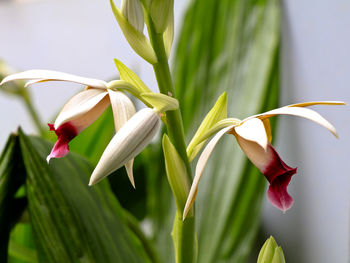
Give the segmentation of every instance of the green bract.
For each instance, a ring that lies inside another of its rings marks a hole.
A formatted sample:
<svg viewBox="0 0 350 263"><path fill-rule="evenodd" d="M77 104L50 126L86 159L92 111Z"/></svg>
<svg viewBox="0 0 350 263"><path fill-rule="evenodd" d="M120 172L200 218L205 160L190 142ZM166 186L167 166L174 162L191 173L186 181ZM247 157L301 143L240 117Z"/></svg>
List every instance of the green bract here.
<svg viewBox="0 0 350 263"><path fill-rule="evenodd" d="M179 105L178 100L172 97L159 93L155 93L149 92L151 93L145 93L141 94L142 99L146 101L147 103L152 105L158 112L163 112L171 110L175 110L179 108Z"/></svg>
<svg viewBox="0 0 350 263"><path fill-rule="evenodd" d="M187 148L187 154L190 162L191 161L192 161L198 153L202 147L206 140L202 140L202 137L206 132L208 130L215 124L219 121L226 118L227 116L227 95L225 91L218 99L213 108L211 109L202 122L195 134Z"/></svg>
<svg viewBox="0 0 350 263"><path fill-rule="evenodd" d="M173 193L175 198L177 209L180 211L182 211L184 207L190 187L187 177L186 167L183 161L174 146L170 141L167 135L165 133L162 140L163 152L165 161L166 173Z"/></svg>
<svg viewBox="0 0 350 263"><path fill-rule="evenodd" d="M119 72L121 80L127 81L128 82L135 86L140 92L151 92L151 91L144 83L135 73L119 60L118 59L114 59L115 64Z"/></svg>

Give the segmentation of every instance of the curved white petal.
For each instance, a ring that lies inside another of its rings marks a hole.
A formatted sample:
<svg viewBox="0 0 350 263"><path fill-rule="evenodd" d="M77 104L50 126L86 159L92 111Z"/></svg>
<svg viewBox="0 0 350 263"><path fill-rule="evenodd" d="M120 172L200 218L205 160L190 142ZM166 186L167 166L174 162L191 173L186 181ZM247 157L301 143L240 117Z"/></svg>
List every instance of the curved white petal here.
<svg viewBox="0 0 350 263"><path fill-rule="evenodd" d="M112 108L114 120L115 128L116 132L118 132L123 125L136 113L136 110L134 105L132 101L123 92L111 90L112 89L108 89L108 91ZM126 171L130 181L134 188L135 188L135 184L133 174L133 158L132 160L125 164Z"/></svg>
<svg viewBox="0 0 350 263"><path fill-rule="evenodd" d="M133 165L134 159L131 159L130 161L125 164L125 168L129 179L133 187L136 188L135 185L135 183L133 173Z"/></svg>
<svg viewBox="0 0 350 263"><path fill-rule="evenodd" d="M160 117L153 109L145 108L136 113L114 136L106 148L92 174L90 180L89 185L93 185L101 180L124 165L142 151L151 141L160 128Z"/></svg>
<svg viewBox="0 0 350 263"><path fill-rule="evenodd" d="M252 141L258 143L262 148L266 150L268 143L268 139L264 123L260 119L256 118L254 118L243 122L242 124L234 128L234 129L237 134L238 135L246 140Z"/></svg>
<svg viewBox="0 0 350 263"><path fill-rule="evenodd" d="M110 89L108 89L108 91L112 108L113 112L114 121L116 133L136 112L136 110L134 105L132 101L122 92L118 91L114 91Z"/></svg>
<svg viewBox="0 0 350 263"><path fill-rule="evenodd" d="M48 80L42 79L34 79L36 80L31 80L26 82L24 86L26 88L34 84L45 82Z"/></svg>
<svg viewBox="0 0 350 263"><path fill-rule="evenodd" d="M219 131L210 141L204 149L198 160L196 167L195 175L185 206L183 214L183 220L185 219L188 212L192 206L193 203L195 199L199 182L203 173L205 167L210 156L216 145L222 136L230 130L236 126L229 126Z"/></svg>
<svg viewBox="0 0 350 263"><path fill-rule="evenodd" d="M319 124L329 130L334 136L338 137L335 127L318 113L313 110L305 108L293 106L294 107L286 107L288 106L276 109L260 114L249 117L242 121L246 121L250 119L255 118L263 119L278 115L290 115L302 117L313 121Z"/></svg>
<svg viewBox="0 0 350 263"><path fill-rule="evenodd" d="M271 149L269 149L269 143L267 144L265 148L258 142L260 135L257 134L256 139L252 138L248 139L241 137L238 133L234 133L234 134L239 145L242 150L248 158L260 171L264 172L267 166L270 164L273 157Z"/></svg>
<svg viewBox="0 0 350 263"><path fill-rule="evenodd" d="M82 77L66 73L56 71L46 70L29 70L26 71L10 75L4 78L0 84L0 85L10 81L19 80L33 80L29 83L32 84L37 82L52 81L65 81L77 83L85 85L90 87L102 89L106 89L108 84L104 81L96 79Z"/></svg>
<svg viewBox="0 0 350 263"><path fill-rule="evenodd" d="M58 116L55 122L55 128L57 129L60 125L69 121L72 121L79 132L83 129L89 125L98 118L107 107L110 103L107 95L108 93L100 89L87 89L77 94L70 99L64 106Z"/></svg>
<svg viewBox="0 0 350 263"><path fill-rule="evenodd" d="M306 107L316 105L344 105L347 103L340 101L315 101L313 102L306 102L294 104L284 106L286 107Z"/></svg>

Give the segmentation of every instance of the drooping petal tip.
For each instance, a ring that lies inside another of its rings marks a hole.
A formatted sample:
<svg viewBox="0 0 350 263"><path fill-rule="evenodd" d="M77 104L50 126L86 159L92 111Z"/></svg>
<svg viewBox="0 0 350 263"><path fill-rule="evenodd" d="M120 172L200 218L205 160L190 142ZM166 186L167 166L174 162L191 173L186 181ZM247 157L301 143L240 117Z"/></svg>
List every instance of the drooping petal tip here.
<svg viewBox="0 0 350 263"><path fill-rule="evenodd" d="M74 126L69 122L67 122L60 126L56 129L55 128L53 124L48 124L50 131L54 131L56 134L58 139L53 148L51 152L46 159L49 164L50 159L53 158L60 158L66 156L69 152L69 148L68 143L78 134Z"/></svg>
<svg viewBox="0 0 350 263"><path fill-rule="evenodd" d="M272 205L273 205L279 209L284 213L292 207L294 201L292 197L288 194L287 188L293 175L297 173L297 168L290 167L284 163L275 150L271 145L269 148L272 154L270 155L272 156L271 161L267 167L262 171L266 178L270 183L270 185L267 194L268 198Z"/></svg>

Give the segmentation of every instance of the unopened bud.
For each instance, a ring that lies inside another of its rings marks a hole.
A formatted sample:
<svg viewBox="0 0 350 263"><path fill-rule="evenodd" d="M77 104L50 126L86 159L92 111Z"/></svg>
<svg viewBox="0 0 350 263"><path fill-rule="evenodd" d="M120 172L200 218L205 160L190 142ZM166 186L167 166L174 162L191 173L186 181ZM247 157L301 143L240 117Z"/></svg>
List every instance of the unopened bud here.
<svg viewBox="0 0 350 263"><path fill-rule="evenodd" d="M114 0L110 0L111 7L115 17L126 39L135 52L139 55L144 59L150 63L153 64L157 63L157 58L152 46L150 42L142 32L137 29L141 27L139 21L141 21L140 15L136 15L133 11L133 15L129 15L129 17L125 17L121 10L118 9L113 1ZM141 5L140 3L137 4Z"/></svg>
<svg viewBox="0 0 350 263"><path fill-rule="evenodd" d="M123 0L121 6L121 11L124 16L133 27L137 30L142 33L144 28L144 18L142 6L140 1L138 0Z"/></svg>
<svg viewBox="0 0 350 263"><path fill-rule="evenodd" d="M280 246L278 246L276 242L272 236L270 236L270 238L266 240L266 241L260 251L259 254L258 258L257 263L286 263L283 252Z"/></svg>
<svg viewBox="0 0 350 263"><path fill-rule="evenodd" d="M115 135L107 146L90 178L89 185L93 185L101 180L127 163L142 151L151 141L160 128L160 116L155 110L148 108L144 108L131 117L128 122L125 123Z"/></svg>

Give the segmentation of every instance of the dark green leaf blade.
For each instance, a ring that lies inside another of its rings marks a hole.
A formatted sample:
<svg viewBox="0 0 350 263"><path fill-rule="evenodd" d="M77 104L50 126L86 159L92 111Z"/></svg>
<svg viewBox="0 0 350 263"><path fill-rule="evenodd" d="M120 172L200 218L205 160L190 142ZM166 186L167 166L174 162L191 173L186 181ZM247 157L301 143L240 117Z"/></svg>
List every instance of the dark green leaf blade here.
<svg viewBox="0 0 350 263"><path fill-rule="evenodd" d="M87 186L92 167L85 159L75 154L71 154L64 158L52 161L49 167L46 162L45 157L53 145L39 138L28 137L20 131L19 135L21 148L27 173L27 193L30 217L38 242L39 258L40 262L150 262L149 258L139 239L127 227L124 212L110 190L106 180L91 188Z"/></svg>
<svg viewBox="0 0 350 263"><path fill-rule="evenodd" d="M27 201L24 197L16 198L15 194L18 190L25 182L26 175L20 151L18 139L16 135L11 135L8 140L0 157L0 262L7 262L8 250L9 235L12 228L23 212L27 205Z"/></svg>

